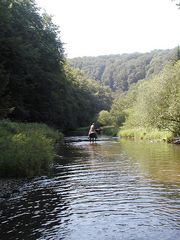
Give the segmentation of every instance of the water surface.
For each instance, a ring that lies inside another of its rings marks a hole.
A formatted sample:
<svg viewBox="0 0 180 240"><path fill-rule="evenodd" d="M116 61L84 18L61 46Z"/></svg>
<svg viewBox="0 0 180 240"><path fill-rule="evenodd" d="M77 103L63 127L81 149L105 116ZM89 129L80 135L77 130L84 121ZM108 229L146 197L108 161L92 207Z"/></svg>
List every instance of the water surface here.
<svg viewBox="0 0 180 240"><path fill-rule="evenodd" d="M45 177L37 178L21 187L20 194L1 203L0 220L0 231L2 240L19 239L37 239L48 240L52 239L63 240L76 240L80 239L92 240L96 239L107 240L115 239L132 240L143 240L150 239L173 240L180 239L180 197L179 193L180 187L180 146L156 143L127 141L123 140L119 142L113 141L99 141L93 144L85 141L72 143L71 144L59 149L59 156L53 169L53 174L49 177Z"/></svg>

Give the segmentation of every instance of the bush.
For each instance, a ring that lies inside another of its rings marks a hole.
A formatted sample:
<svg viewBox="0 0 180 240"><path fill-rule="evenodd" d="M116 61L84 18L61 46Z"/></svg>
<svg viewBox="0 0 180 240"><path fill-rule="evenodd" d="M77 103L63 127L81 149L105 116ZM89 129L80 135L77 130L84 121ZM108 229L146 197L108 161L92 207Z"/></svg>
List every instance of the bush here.
<svg viewBox="0 0 180 240"><path fill-rule="evenodd" d="M0 177L31 177L43 174L49 170L50 163L52 162L54 153L54 147L55 141L62 138L62 134L54 130L43 124L32 123L30 124L16 123L4 120L0 122Z"/></svg>
<svg viewBox="0 0 180 240"><path fill-rule="evenodd" d="M104 110L103 110L99 112L98 117L98 124L99 122L102 126L106 126L110 124L111 122L111 116L109 112Z"/></svg>

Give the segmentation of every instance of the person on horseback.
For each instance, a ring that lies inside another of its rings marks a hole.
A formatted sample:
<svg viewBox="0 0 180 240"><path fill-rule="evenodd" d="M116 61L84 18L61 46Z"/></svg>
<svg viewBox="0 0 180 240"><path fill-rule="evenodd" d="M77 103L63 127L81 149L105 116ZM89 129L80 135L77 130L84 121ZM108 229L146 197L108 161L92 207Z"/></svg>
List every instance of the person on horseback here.
<svg viewBox="0 0 180 240"><path fill-rule="evenodd" d="M96 141L97 137L97 133L96 132L94 123L92 123L92 125L90 127L88 135L91 143L92 140L93 142Z"/></svg>

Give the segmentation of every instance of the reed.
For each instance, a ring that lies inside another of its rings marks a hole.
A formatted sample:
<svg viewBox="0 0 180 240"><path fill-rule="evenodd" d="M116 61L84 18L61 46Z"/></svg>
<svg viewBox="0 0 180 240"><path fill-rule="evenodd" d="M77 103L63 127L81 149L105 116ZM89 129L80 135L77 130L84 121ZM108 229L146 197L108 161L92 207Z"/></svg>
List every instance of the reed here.
<svg viewBox="0 0 180 240"><path fill-rule="evenodd" d="M59 132L55 130L50 128L44 124L32 123L26 123L28 124L12 122L7 120L2 120L4 121L0 121L0 177L31 177L43 174L48 171L53 160L54 152L54 146L56 141L62 139L63 135Z"/></svg>

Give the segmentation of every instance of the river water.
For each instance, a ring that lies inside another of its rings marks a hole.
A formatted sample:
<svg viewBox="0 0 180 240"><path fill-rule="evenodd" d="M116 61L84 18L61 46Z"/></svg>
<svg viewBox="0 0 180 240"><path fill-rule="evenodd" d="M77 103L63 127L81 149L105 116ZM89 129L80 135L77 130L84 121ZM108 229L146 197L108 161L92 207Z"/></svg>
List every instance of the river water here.
<svg viewBox="0 0 180 240"><path fill-rule="evenodd" d="M170 145L164 143L138 142L123 140L118 141L112 140L100 141L90 144L81 137L81 141L71 143L59 148L57 160L50 176L44 176L25 183L19 186L19 193L12 196L5 201L1 202L0 209L0 239L5 240L18 239L33 240L37 239L44 240L119 240L147 240L151 239L160 240L180 240L180 146Z"/></svg>

